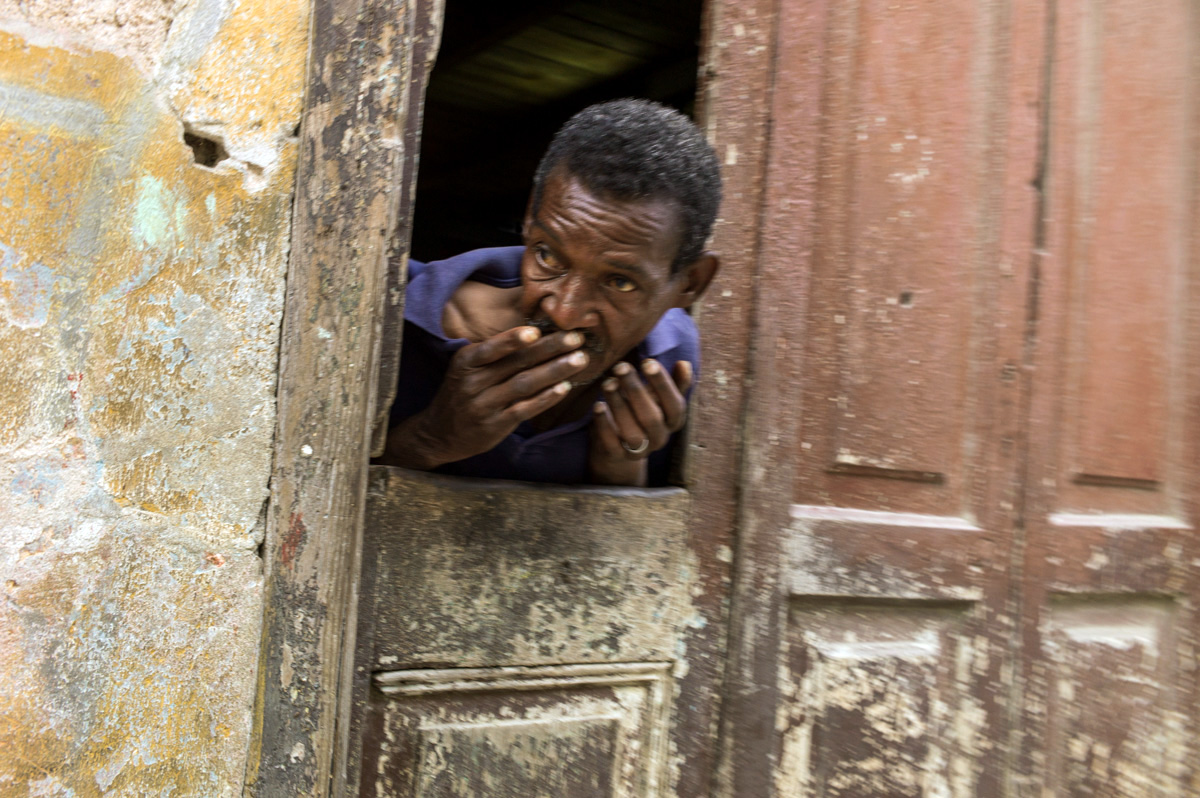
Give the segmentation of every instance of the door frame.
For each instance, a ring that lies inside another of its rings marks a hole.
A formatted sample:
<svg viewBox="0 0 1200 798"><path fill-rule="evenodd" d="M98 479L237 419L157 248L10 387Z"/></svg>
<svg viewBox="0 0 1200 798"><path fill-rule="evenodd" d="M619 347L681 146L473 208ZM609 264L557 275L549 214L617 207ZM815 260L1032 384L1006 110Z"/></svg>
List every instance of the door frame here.
<svg viewBox="0 0 1200 798"><path fill-rule="evenodd" d="M275 452L263 552L265 572L264 615L253 732L245 782L246 795L324 796L344 794L356 611L367 472L377 409L386 406L394 386L399 345L387 347L388 333L398 333L403 273L398 269L388 278L393 242L408 242L424 86L440 34L443 0L315 0L311 20L306 99L303 116L280 353Z"/></svg>
<svg viewBox="0 0 1200 798"><path fill-rule="evenodd" d="M389 256L406 256L425 83L437 49L444 0L352 0L336 4L316 0L311 18L309 63L281 343L276 442L263 554L265 571L264 616L251 747L245 783L246 795L345 795L347 785L355 637L369 453L381 443L378 420L394 393L402 313L403 269L389 265ZM683 481L691 492L688 545L700 571L703 594L692 603L696 616L684 640L692 666L679 678L677 694L705 699L675 702L680 768L677 789L681 795L706 796L714 787L718 720L744 444L741 439L745 409L769 128L769 102L777 0L705 0L697 117L722 161L725 200L712 237L725 268L695 313L705 342L705 381L692 412Z"/></svg>

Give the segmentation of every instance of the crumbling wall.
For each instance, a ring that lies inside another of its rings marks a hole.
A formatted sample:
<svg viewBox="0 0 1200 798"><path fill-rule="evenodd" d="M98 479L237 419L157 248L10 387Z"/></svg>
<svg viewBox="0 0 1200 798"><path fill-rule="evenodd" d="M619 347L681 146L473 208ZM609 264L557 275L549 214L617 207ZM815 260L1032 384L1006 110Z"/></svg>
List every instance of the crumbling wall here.
<svg viewBox="0 0 1200 798"><path fill-rule="evenodd" d="M302 0L0 0L0 599L0 795L240 795L249 739L262 608L261 542L274 426L278 344L306 50L308 5Z"/></svg>

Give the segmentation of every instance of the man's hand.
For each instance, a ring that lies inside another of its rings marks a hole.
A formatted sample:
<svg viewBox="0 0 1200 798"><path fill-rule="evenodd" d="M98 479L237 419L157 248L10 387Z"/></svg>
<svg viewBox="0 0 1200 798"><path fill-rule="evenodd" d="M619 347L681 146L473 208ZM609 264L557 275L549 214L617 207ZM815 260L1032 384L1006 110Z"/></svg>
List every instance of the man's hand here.
<svg viewBox="0 0 1200 798"><path fill-rule="evenodd" d="M525 326L507 330L483 341L467 345L454 354L439 391L428 408L397 425L388 435L387 454L391 464L427 470L493 449L520 424L560 402L571 391L570 378L582 371L588 363L588 354L578 350L584 339L578 332L557 332L543 337L536 328Z"/></svg>
<svg viewBox="0 0 1200 798"><path fill-rule="evenodd" d="M686 419L687 404L685 396L693 377L692 365L686 361L677 362L670 376L653 358L642 362L643 381L633 366L624 362L618 363L602 385L604 399L594 405L589 462L590 479L597 484L645 486L646 481L646 457L668 444L672 434L682 428Z"/></svg>

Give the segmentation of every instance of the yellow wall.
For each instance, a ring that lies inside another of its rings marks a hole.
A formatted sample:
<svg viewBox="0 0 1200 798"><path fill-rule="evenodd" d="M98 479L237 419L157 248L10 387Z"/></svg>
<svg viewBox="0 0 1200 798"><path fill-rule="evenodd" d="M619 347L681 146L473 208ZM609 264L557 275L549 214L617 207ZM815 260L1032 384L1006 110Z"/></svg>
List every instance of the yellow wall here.
<svg viewBox="0 0 1200 798"><path fill-rule="evenodd" d="M279 332L306 50L308 8L304 0L78 0L0 0L0 599L0 795L240 795L246 759L262 608L262 564L258 555L271 461ZM182 138L187 130L221 140L230 157L211 169L198 166Z"/></svg>

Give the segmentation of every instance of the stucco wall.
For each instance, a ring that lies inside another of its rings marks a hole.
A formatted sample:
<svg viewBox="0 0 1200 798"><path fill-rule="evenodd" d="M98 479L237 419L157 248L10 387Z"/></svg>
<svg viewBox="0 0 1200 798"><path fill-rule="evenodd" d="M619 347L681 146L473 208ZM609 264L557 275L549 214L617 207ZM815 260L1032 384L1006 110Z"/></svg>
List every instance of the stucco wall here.
<svg viewBox="0 0 1200 798"><path fill-rule="evenodd" d="M0 795L239 795L246 760L262 609L261 542L274 424L278 344L307 37L307 2L295 0L0 0L0 598ZM229 157L210 169L197 165L183 135L186 130L220 140Z"/></svg>

